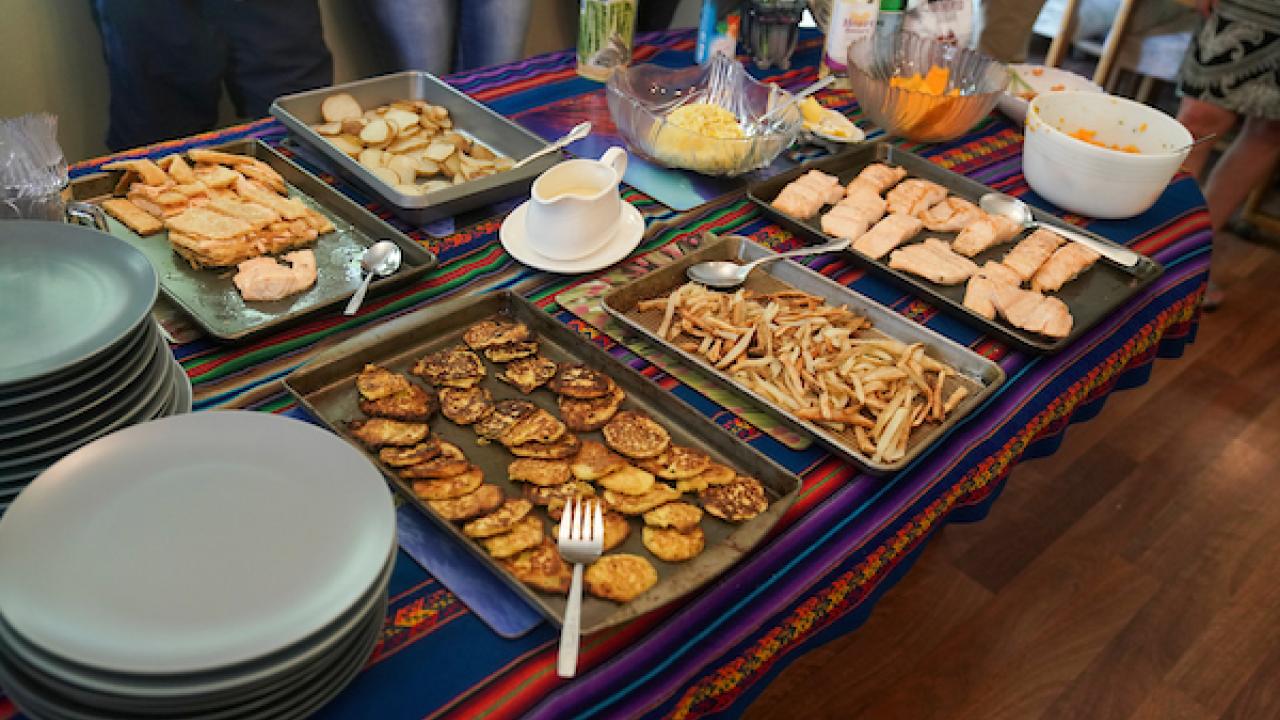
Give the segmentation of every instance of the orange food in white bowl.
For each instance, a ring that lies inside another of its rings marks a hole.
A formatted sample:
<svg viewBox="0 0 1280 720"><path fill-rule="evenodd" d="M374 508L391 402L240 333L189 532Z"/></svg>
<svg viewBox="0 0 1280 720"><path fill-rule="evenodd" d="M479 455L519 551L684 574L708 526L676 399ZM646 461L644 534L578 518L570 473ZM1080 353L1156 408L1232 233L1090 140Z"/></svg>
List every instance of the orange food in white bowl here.
<svg viewBox="0 0 1280 720"><path fill-rule="evenodd" d="M1192 136L1178 121L1156 109L1127 99L1089 92L1063 92L1038 95L1031 103L1026 120L1022 171L1033 191L1065 210L1090 217L1116 219L1136 216L1152 207L1185 159Z"/></svg>

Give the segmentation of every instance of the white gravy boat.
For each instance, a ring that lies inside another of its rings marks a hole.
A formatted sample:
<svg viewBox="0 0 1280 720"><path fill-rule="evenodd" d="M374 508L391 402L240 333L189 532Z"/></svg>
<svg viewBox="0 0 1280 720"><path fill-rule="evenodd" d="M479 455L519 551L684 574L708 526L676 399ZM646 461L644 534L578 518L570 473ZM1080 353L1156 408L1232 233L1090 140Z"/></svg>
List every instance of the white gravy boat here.
<svg viewBox="0 0 1280 720"><path fill-rule="evenodd" d="M628 157L624 148L614 146L606 150L599 160L572 159L561 162L543 173L533 183L525 221L525 229L529 247L546 258L565 261L580 259L602 248L615 234L623 207L618 188L627 165Z"/></svg>

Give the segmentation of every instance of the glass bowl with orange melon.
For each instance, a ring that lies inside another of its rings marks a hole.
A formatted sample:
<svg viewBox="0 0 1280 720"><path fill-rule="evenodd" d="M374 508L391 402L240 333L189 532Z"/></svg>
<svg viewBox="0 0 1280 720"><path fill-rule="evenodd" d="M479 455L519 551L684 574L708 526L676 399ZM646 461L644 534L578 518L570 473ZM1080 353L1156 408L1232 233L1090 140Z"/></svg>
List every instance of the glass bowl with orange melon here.
<svg viewBox="0 0 1280 720"><path fill-rule="evenodd" d="M863 112L890 135L920 142L936 142L954 139L969 130L990 112L1009 83L1009 75L1005 65L971 50L908 32L901 32L888 37L871 36L851 44L848 53L849 82Z"/></svg>

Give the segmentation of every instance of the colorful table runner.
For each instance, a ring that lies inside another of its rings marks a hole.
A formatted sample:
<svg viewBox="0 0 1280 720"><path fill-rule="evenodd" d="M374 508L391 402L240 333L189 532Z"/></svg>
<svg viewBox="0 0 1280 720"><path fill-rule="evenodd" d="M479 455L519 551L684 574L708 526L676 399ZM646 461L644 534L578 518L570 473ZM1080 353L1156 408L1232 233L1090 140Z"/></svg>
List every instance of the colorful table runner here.
<svg viewBox="0 0 1280 720"><path fill-rule="evenodd" d="M496 241L500 218L486 219L440 239L411 229L443 259L439 270L413 287L374 299L356 319L330 314L244 345L224 346L197 337L174 348L196 387L197 409L232 407L298 415L278 381L324 345L441 298L506 286L517 290L804 478L803 495L760 549L703 591L618 629L584 639L579 678L561 681L554 670L557 632L545 623L520 639L501 639L403 553L397 562L384 636L363 674L319 715L334 718L681 716L739 713L776 673L798 655L861 625L878 597L908 570L927 540L946 522L981 520L1017 461L1053 453L1067 425L1097 415L1110 392L1143 384L1156 357L1177 357L1194 335L1208 268L1210 233L1202 198L1193 180L1180 175L1152 210L1133 220L1089 223L1090 228L1157 258L1168 270L1161 279L1058 356L1038 357L1017 353L838 257L814 262L815 269L1000 362L1010 379L985 407L902 473L887 480L865 477L815 446L792 450L633 353L555 301L556 294L592 280L539 274L515 263ZM452 84L507 115L602 93L601 85L576 77L572 51L450 77ZM662 250L706 230L744 234L772 248L789 247L796 240L733 194L680 215L636 190L624 195L644 213L651 228L636 255ZM930 146L905 145L950 168L1043 207L1020 176L1020 132L994 116L954 142ZM268 120L145 149L155 155L245 136L259 136L278 144L284 129ZM677 30L641 37L637 61L662 53L667 62L692 62L693 35ZM804 35L795 67L812 69L817 63L819 39ZM859 117L848 93L824 93L822 102ZM812 80L812 70L793 70L785 79L791 85ZM325 175L352 197L368 202L359 192ZM14 711L0 699L0 720ZM91 172L97 161L75 168Z"/></svg>

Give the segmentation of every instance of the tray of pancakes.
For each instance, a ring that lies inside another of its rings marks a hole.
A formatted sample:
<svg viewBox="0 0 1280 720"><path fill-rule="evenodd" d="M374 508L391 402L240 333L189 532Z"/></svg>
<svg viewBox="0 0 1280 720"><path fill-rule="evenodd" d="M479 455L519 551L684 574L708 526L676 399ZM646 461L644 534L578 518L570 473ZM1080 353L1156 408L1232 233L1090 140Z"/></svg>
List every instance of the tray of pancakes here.
<svg viewBox="0 0 1280 720"><path fill-rule="evenodd" d="M801 481L710 420L516 294L496 292L411 313L331 348L286 378L285 386L313 415L363 449L401 493L439 523L554 622L562 619L571 568L561 559L554 540L566 502L578 497L599 499L604 507L605 553L584 572L583 632L590 632L622 623L701 587L730 567L761 540L795 498Z"/></svg>
<svg viewBox="0 0 1280 720"><path fill-rule="evenodd" d="M106 231L133 244L146 255L159 274L162 291L210 335L225 340L238 340L341 303L353 293L361 281L360 260L367 246L384 238L397 242L402 252L402 269L370 286L376 292L408 282L435 266L434 254L259 140L244 140L212 148L195 148L158 157L133 157L103 164L103 173L77 178L70 187L74 199L98 204L105 212Z"/></svg>

